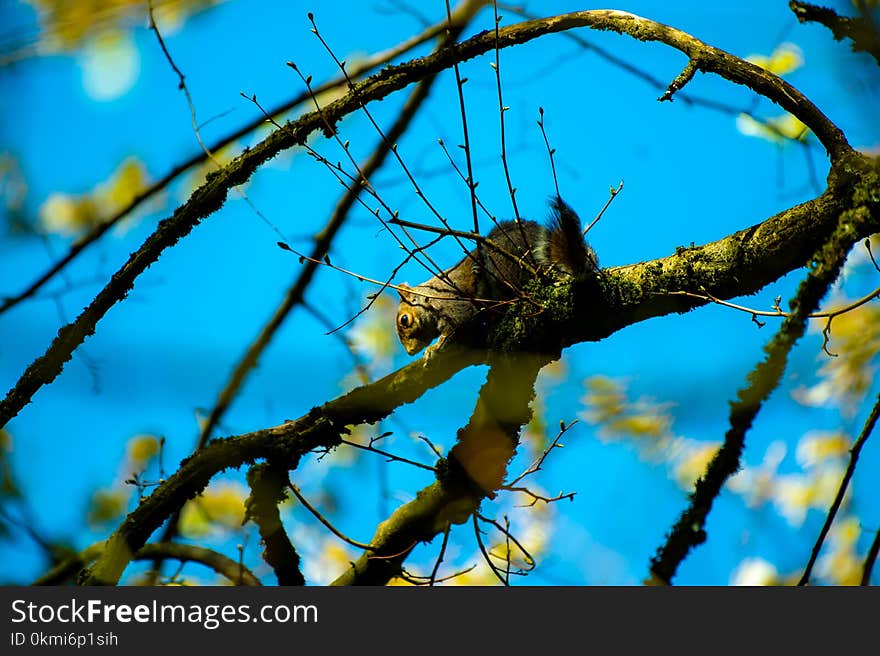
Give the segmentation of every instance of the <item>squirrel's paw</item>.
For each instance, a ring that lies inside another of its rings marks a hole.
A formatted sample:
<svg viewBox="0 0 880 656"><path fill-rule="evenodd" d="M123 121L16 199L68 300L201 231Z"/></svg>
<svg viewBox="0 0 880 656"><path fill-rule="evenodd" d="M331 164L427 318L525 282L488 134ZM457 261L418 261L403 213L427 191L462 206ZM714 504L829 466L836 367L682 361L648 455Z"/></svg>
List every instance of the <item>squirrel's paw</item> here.
<svg viewBox="0 0 880 656"><path fill-rule="evenodd" d="M423 365L427 366L429 362L433 359L440 350L442 350L446 343L445 335L441 335L439 339L433 344L426 348L423 358Z"/></svg>

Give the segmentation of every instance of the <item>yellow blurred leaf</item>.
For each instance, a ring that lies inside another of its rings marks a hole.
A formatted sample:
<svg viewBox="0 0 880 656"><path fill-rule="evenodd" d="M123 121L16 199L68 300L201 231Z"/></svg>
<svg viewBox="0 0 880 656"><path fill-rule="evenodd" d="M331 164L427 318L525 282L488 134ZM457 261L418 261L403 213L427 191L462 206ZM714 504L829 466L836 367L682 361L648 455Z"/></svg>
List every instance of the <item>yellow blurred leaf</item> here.
<svg viewBox="0 0 880 656"><path fill-rule="evenodd" d="M61 193L52 193L39 209L39 219L43 229L52 234L76 235L86 231L100 219L98 209L92 199L87 196L79 197Z"/></svg>
<svg viewBox="0 0 880 656"><path fill-rule="evenodd" d="M387 326L393 326L397 308L396 302L387 295L383 294L376 298L366 319L359 322L351 332L350 336L357 352L364 354L368 360L389 360L394 354L399 343L393 330L389 330Z"/></svg>
<svg viewBox="0 0 880 656"><path fill-rule="evenodd" d="M793 71L803 65L803 57L801 49L795 44L786 41L776 48L772 54L768 56L762 55L752 55L746 58L749 61L776 75L781 76Z"/></svg>
<svg viewBox="0 0 880 656"><path fill-rule="evenodd" d="M128 443L128 458L133 469L137 471L143 470L146 466L149 460L159 452L160 444L160 440L155 435L138 435L130 439Z"/></svg>
<svg viewBox="0 0 880 656"><path fill-rule="evenodd" d="M207 489L198 497L187 502L182 509L180 523L181 533L189 537L203 537L210 534L227 530L235 530L240 529L244 521L245 513L244 503L248 493L246 489L238 483L225 481L213 485Z"/></svg>
<svg viewBox="0 0 880 656"><path fill-rule="evenodd" d="M803 436L799 442L796 453L798 462L805 467L815 466L831 458L838 458L846 455L849 451L851 440L846 434L836 431L813 431Z"/></svg>
<svg viewBox="0 0 880 656"><path fill-rule="evenodd" d="M811 387L800 387L793 392L794 398L802 404L812 406L825 406L833 402L840 403L845 415L852 416L874 381L877 369L877 359L880 354L880 305L874 304L863 305L835 318L832 324L830 349L838 357L829 357L824 351L818 356L823 363L818 372L821 381ZM812 329L818 331L825 327L823 322L812 325ZM838 299L834 306L838 307L847 304L846 299Z"/></svg>
<svg viewBox="0 0 880 656"><path fill-rule="evenodd" d="M127 506L129 495L128 491L109 489L103 489L95 492L92 497L87 516L87 521L94 527L98 527L117 520L125 513Z"/></svg>
<svg viewBox="0 0 880 656"><path fill-rule="evenodd" d="M861 580L864 559L856 552L857 542L861 532L861 527L858 518L853 516L841 518L833 525L827 539L826 552L817 563L816 571L818 575L835 585L859 585Z"/></svg>
<svg viewBox="0 0 880 656"><path fill-rule="evenodd" d="M801 121L791 114L785 113L780 116L769 118L762 122L747 114L740 114L736 120L737 129L745 135L759 137L774 143L783 143L788 140L795 141L805 141L809 133L809 129Z"/></svg>
<svg viewBox="0 0 880 656"><path fill-rule="evenodd" d="M622 434L638 438L658 438L668 433L670 421L669 417L658 414L646 414L636 414L626 417L616 419L607 423L606 427L609 432Z"/></svg>
<svg viewBox="0 0 880 656"><path fill-rule="evenodd" d="M55 52L71 50L79 47L88 38L106 30L143 24L144 9L145 3L141 0L26 0L39 14L42 31L40 44L40 52ZM185 17L216 4L220 0L177 0L173 2L156 2L157 23L161 17L168 24L173 17L179 22Z"/></svg>
<svg viewBox="0 0 880 656"><path fill-rule="evenodd" d="M704 474L709 463L720 448L720 443L696 444L690 451L688 455L680 459L674 469L674 475L678 484L684 488L690 488L698 478Z"/></svg>
<svg viewBox="0 0 880 656"><path fill-rule="evenodd" d="M774 586L781 584L781 579L775 566L761 558L747 558L739 564L731 577L730 584L734 586Z"/></svg>
<svg viewBox="0 0 880 656"><path fill-rule="evenodd" d="M148 176L143 163L136 158L130 157L123 161L117 170L104 182L91 191L80 195L74 195L56 192L50 195L39 210L39 218L42 228L51 234L79 235L116 213L131 202L148 185Z"/></svg>

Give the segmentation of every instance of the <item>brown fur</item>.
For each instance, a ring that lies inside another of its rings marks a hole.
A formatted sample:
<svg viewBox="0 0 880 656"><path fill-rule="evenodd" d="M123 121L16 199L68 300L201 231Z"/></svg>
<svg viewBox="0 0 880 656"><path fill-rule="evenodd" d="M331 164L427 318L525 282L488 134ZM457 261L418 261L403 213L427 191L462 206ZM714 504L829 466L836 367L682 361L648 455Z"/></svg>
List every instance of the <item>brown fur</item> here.
<svg viewBox="0 0 880 656"><path fill-rule="evenodd" d="M408 355L415 355L439 336L437 348L441 347L457 330L474 320L481 312L496 309L499 303L516 297L537 271L554 268L569 275L581 276L597 269L596 256L582 237L579 216L559 196L552 201L552 217L547 227L529 220L502 222L489 233L488 238L499 249L483 244L445 272L413 288L405 284L400 285L396 327L398 336Z"/></svg>

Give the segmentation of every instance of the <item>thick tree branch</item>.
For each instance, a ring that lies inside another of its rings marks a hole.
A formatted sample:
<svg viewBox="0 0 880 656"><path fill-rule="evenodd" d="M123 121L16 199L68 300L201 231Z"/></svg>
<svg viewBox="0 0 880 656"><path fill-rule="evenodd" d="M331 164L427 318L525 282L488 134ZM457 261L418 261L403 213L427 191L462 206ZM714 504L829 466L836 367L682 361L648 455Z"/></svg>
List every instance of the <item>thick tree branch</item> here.
<svg viewBox="0 0 880 656"><path fill-rule="evenodd" d="M283 527L278 506L287 498L286 491L288 480L287 470L264 463L252 466L248 471L247 478L251 491L246 503L246 517L257 525L264 546L263 559L274 569L279 586L304 586L305 581L300 569L300 558Z"/></svg>
<svg viewBox="0 0 880 656"><path fill-rule="evenodd" d="M556 350L580 341L600 339L631 323L671 312L683 312L701 304L666 292L704 288L717 298L727 298L756 290L804 263L815 249L829 238L841 213L856 206L870 208L853 227L857 239L877 230L878 175L867 167L868 160L853 153L840 133L816 108L778 78L674 30L626 13L586 12L521 24L487 35L480 35L450 50L389 69L358 85L353 93L286 126L212 176L171 218L167 219L76 321L62 330L47 354L35 363L0 406L0 423L15 415L41 385L52 380L77 344L83 340L110 306L125 295L138 274L203 218L221 205L229 188L244 181L259 165L283 149L302 142L310 132L330 124L367 102L490 48L513 45L544 34L580 24L630 33L638 38L676 43L704 70L723 67L726 78L760 89L808 123L830 151L833 164L829 190L819 198L776 215L759 225L703 247L683 249L664 259L610 270L591 284L564 283L532 290L545 311L514 309L489 336L489 346L496 352L516 352L531 349ZM295 468L301 456L312 449L335 446L347 425L374 422L443 381L461 368L482 360L483 354L439 353L427 367L420 362L317 408L293 423L211 443L201 452L183 462L179 470L152 493L112 535L102 556L81 578L86 583L116 583L129 560L158 526L187 500L200 492L215 473L262 457L287 470ZM462 465L481 489L449 499L447 490L428 489L420 500L434 516L433 524L422 513L419 531L435 530L438 509L447 509L441 517L457 518L493 488L480 480L494 480L493 467L466 468L467 457L449 459ZM367 563L362 572L376 572L374 564ZM402 559L412 546L400 545ZM414 522L411 514L398 519ZM502 460L488 462L497 469Z"/></svg>
<svg viewBox="0 0 880 656"><path fill-rule="evenodd" d="M403 135L428 96L437 74L431 74L421 81L403 106L400 114L373 152L360 168L359 180L350 186L340 199L323 229L318 233L311 253L279 306L251 344L226 383L201 431L197 447L204 445L223 416L248 375L293 309L301 303L319 265L330 249L333 240L345 222L363 189L360 180L368 184L373 175L381 168L392 148ZM470 0L462 4L449 31L439 42L438 49L442 49L455 40L485 2Z"/></svg>
<svg viewBox="0 0 880 656"><path fill-rule="evenodd" d="M174 543L157 542L143 545L133 556L133 560L173 559L182 562L197 562L210 568L236 585L261 586L260 581L248 568L220 553L209 549L193 545ZM102 542L92 545L73 557L61 563L34 582L35 586L56 585L64 583L83 567L97 558L105 551L106 543Z"/></svg>
<svg viewBox="0 0 880 656"><path fill-rule="evenodd" d="M752 292L802 265L829 238L841 213L853 205L860 208L860 220L849 224L853 241L880 230L880 187L876 170L867 168L867 159L849 163L847 168L861 175L832 176L833 187L820 197L779 214L758 225L702 247L682 249L667 258L605 271L595 284L562 283L532 290L532 296L545 310L536 314L531 306L513 308L489 336L489 346L500 352L562 348L578 342L599 340L632 323L652 317L691 309L706 302L665 293L685 289L704 289L719 299ZM361 387L283 426L211 443L182 464L181 469L166 481L129 516L111 540L117 541L85 581L114 583L125 567L127 555L143 543L168 515L203 488L215 473L262 457L293 469L301 455L314 448L334 446L347 425L378 422L399 406L418 398L427 389L443 382L461 368L482 361L483 355L476 352L439 352L427 366L420 360L373 384ZM450 499L442 489L430 489L421 500L426 512L442 508L460 499L460 494Z"/></svg>
<svg viewBox="0 0 880 656"><path fill-rule="evenodd" d="M320 263L329 252L334 239L345 223L353 206L359 199L362 189L360 181L368 184L372 177L383 165L391 149L403 135L428 97L437 75L430 75L420 82L407 100L387 134L360 168L359 180L354 182L341 197L326 224L316 237L312 251L279 305L271 317L247 348L221 391L200 431L195 450L202 448L210 438L236 396L241 390L249 374L257 365L262 355L293 310L304 302L306 292L313 279ZM455 10L447 31L439 41L438 48L442 49L455 40L484 4L485 0L466 0ZM162 541L172 541L177 532L179 518L176 513L168 523L162 535Z"/></svg>
<svg viewBox="0 0 880 656"><path fill-rule="evenodd" d="M761 68L708 45L681 31L625 12L597 10L574 13L512 25L496 32L484 32L452 48L397 66L389 67L359 84L350 93L317 112L312 112L274 132L252 149L247 150L214 174L170 217L164 220L75 321L63 327L44 355L32 363L0 404L0 427L4 426L28 403L39 388L55 379L76 348L95 330L97 324L110 308L126 296L139 275L158 259L162 252L188 234L199 222L222 206L230 189L246 182L258 167L283 150L303 144L308 135L317 130L329 131L336 122L365 103L376 100L439 71L493 49L521 44L546 34L581 27L625 33L640 40L663 42L687 54L700 70L714 72L731 81L748 87L779 104L808 126L827 149L834 165L853 153L843 134L819 109L791 85Z"/></svg>
<svg viewBox="0 0 880 656"><path fill-rule="evenodd" d="M341 434L349 432L347 426L380 421L399 406L413 401L427 390L442 383L463 367L476 363L481 356L477 353L452 350L437 355L426 368L420 360L371 384L360 387L311 411L298 420L232 438L216 439L182 462L179 468L139 504L107 541L107 547L91 569L80 574L81 582L85 584L116 584L132 556L170 515L203 490L214 475L221 471L263 458L278 468L295 469L302 455L314 449L337 446Z"/></svg>
<svg viewBox="0 0 880 656"><path fill-rule="evenodd" d="M791 349L804 334L809 314L813 313L837 277L851 248L860 238L866 227L876 229L880 213L877 208L880 197L875 189L866 197L856 188L853 199L856 207L841 213L836 228L827 242L818 249L810 261L810 269L791 303L791 310L776 334L765 347L766 356L749 374L745 385L731 404L730 427L725 436L723 444L707 467L706 473L696 482L689 506L682 514L651 562L651 572L654 578L666 584L671 582L680 564L692 549L706 540L705 522L714 502L728 478L738 470L746 435L765 401L776 388L783 375Z"/></svg>
<svg viewBox="0 0 880 656"><path fill-rule="evenodd" d="M534 396L534 382L541 367L559 356L558 352L547 355L517 354L498 356L491 366L468 424L458 431L457 440L438 476L439 480L418 493L416 499L400 507L385 521L380 524L370 543L372 547L334 581L332 585L383 585L402 572L402 565L415 546L422 542L430 542L436 535L447 532L452 524L464 524L478 508L483 498L494 496L494 491L501 487L505 478L507 464L514 455L522 426L527 424L531 416L530 404Z"/></svg>

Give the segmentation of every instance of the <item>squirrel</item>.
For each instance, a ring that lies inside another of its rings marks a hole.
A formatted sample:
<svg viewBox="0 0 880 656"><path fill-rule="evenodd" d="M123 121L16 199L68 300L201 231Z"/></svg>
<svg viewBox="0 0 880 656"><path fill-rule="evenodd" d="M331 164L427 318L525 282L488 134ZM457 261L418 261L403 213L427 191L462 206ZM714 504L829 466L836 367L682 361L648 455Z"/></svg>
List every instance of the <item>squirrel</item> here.
<svg viewBox="0 0 880 656"><path fill-rule="evenodd" d="M558 194L550 200L551 214L546 226L530 220L505 221L495 225L484 241L455 265L416 287L401 283L398 287L400 297L396 320L397 334L408 355L415 355L439 337L439 341L425 352L427 357L446 343L457 330L473 321L478 315L518 296L530 280L554 270L578 278L598 271L598 261L595 253L583 236L580 218Z"/></svg>

